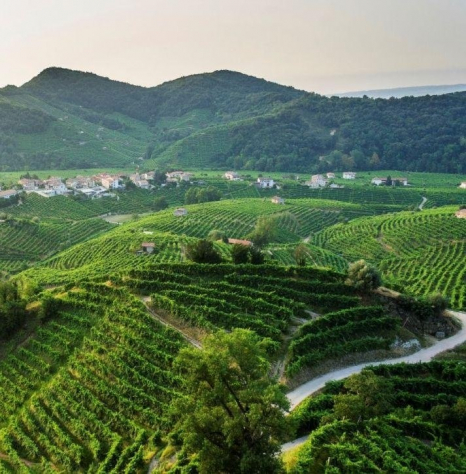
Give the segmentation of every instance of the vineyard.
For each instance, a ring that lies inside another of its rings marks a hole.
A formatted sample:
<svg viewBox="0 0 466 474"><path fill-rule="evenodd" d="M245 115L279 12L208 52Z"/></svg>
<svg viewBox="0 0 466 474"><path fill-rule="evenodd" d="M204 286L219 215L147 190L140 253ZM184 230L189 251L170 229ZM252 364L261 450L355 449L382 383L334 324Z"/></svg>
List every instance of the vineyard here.
<svg viewBox="0 0 466 474"><path fill-rule="evenodd" d="M3 427L0 436L0 448L7 456L9 465L17 472L29 472L29 468L47 472L54 470L73 472L80 470L95 472L137 472L144 463L144 451L164 422L164 414L172 397L177 395L178 380L171 370L171 362L183 343L179 335L154 321L139 301L124 291L94 284L85 284L61 296L62 305L67 308L59 317L39 330L35 337L0 363L0 374L3 389L0 416L0 422Z"/></svg>
<svg viewBox="0 0 466 474"><path fill-rule="evenodd" d="M427 210L420 212L408 212L391 215L357 219L347 224L340 224L326 229L314 235L313 244L333 252L350 261L365 258L378 266L391 283L394 283L404 290L419 295L440 292L450 298L450 305L454 308L464 308L466 303L465 297L466 285L466 221L455 217L456 207L445 207L437 209Z"/></svg>
<svg viewBox="0 0 466 474"><path fill-rule="evenodd" d="M356 469L367 472L464 472L466 467L462 443L464 435L464 408L466 389L464 366L453 362L431 362L422 364L381 366L365 369L360 378L368 377L374 385L385 389L390 401L383 411L369 413L359 422L351 418L341 418L340 412L346 401L356 403L356 396L348 390L345 381L329 383L323 392L304 401L291 415L299 436L311 434L308 441L296 453L295 465L288 471L293 474L312 472L352 472Z"/></svg>

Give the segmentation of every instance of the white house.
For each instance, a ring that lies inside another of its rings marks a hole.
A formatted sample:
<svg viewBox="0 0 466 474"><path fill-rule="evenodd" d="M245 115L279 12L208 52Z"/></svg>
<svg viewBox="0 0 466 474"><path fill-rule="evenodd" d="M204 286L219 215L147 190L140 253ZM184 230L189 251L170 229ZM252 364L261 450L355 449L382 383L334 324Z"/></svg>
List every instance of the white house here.
<svg viewBox="0 0 466 474"><path fill-rule="evenodd" d="M272 178L264 177L259 177L258 179L257 177L257 182L260 188L272 188L274 185L275 184L273 179Z"/></svg>
<svg viewBox="0 0 466 474"><path fill-rule="evenodd" d="M166 175L166 181L169 182L185 181L189 182L192 176L192 173L188 173L181 171L175 171L173 172L167 172Z"/></svg>
<svg viewBox="0 0 466 474"><path fill-rule="evenodd" d="M278 196L274 196L271 200L272 203L277 204L285 204L285 200L282 198Z"/></svg>
<svg viewBox="0 0 466 474"><path fill-rule="evenodd" d="M343 176L342 174L343 179L356 179L356 173L354 172L343 172Z"/></svg>
<svg viewBox="0 0 466 474"><path fill-rule="evenodd" d="M14 196L18 194L19 193L15 190L11 189L8 190L0 191L0 198L7 199Z"/></svg>
<svg viewBox="0 0 466 474"><path fill-rule="evenodd" d="M176 208L174 212L174 216L178 217L182 216L186 216L188 213L188 211L184 208Z"/></svg>
<svg viewBox="0 0 466 474"><path fill-rule="evenodd" d="M334 189L341 189L345 187L344 185L340 185L335 183L331 183L329 186L329 188Z"/></svg>
<svg viewBox="0 0 466 474"><path fill-rule="evenodd" d="M57 195L66 194L68 191L66 186L62 179L58 177L50 177L52 178L46 180L43 182L45 190L50 191L54 191L54 194L50 193L46 193L52 195Z"/></svg>
<svg viewBox="0 0 466 474"><path fill-rule="evenodd" d="M327 184L327 179L324 178L323 175L319 174L315 175L312 175L311 178L311 183L315 183L316 184L320 187L325 187Z"/></svg>
<svg viewBox="0 0 466 474"><path fill-rule="evenodd" d="M18 183L22 186L25 191L33 191L39 189L39 185L41 184L40 180L31 179L23 178L18 181Z"/></svg>
<svg viewBox="0 0 466 474"><path fill-rule="evenodd" d="M228 180L236 181L240 180L238 173L231 171L229 171L224 174L224 178L225 178Z"/></svg>
<svg viewBox="0 0 466 474"><path fill-rule="evenodd" d="M336 175L335 177L335 173L332 172L328 172L326 175L327 178L330 179L335 179Z"/></svg>
<svg viewBox="0 0 466 474"><path fill-rule="evenodd" d="M103 187L107 189L117 189L120 187L120 183L119 178L107 177L103 177L101 181Z"/></svg>
<svg viewBox="0 0 466 474"><path fill-rule="evenodd" d="M465 181L461 182L461 183L459 187L463 189L466 189L466 181Z"/></svg>

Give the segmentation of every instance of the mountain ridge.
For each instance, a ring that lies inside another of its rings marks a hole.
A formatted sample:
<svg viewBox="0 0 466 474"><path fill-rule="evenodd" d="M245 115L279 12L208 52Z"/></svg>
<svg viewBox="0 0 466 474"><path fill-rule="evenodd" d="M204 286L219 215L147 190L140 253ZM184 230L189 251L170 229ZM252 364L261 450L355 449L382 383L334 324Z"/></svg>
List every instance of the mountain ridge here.
<svg viewBox="0 0 466 474"><path fill-rule="evenodd" d="M19 88L9 86L0 90L0 171L111 166L134 166L138 159L150 160L146 166L254 169L266 171L322 172L328 169L380 169L395 168L403 170L441 172L465 172L466 166L466 93L386 100L382 99L328 97L299 90L229 70L187 76L152 87L135 86L91 73L53 67L46 69ZM23 122L30 125L20 132L10 125L20 116L29 115ZM42 125L34 127L34 119Z"/></svg>

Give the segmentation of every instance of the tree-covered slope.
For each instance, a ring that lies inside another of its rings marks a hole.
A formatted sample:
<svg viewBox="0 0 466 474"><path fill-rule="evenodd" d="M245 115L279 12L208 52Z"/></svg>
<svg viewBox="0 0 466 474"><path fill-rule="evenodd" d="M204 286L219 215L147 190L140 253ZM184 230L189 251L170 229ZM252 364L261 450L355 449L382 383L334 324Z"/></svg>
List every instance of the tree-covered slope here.
<svg viewBox="0 0 466 474"><path fill-rule="evenodd" d="M408 97L400 99L383 99L326 97L293 89L232 71L219 71L185 77L150 88L138 87L88 73L58 68L48 68L20 88L10 86L0 90L0 170L120 166L151 157L150 166L204 167L306 172L351 169L393 169L460 173L466 171L466 92L438 96Z"/></svg>

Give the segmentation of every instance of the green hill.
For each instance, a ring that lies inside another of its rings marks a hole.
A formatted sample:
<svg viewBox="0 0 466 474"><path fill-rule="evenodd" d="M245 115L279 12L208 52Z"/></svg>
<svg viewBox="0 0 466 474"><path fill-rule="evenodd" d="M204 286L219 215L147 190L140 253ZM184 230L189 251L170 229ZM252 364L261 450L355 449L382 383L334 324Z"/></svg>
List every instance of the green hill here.
<svg viewBox="0 0 466 474"><path fill-rule="evenodd" d="M392 169L460 173L466 172L466 93L384 100L384 99L326 97L293 89L232 71L222 71L185 77L155 87L145 88L111 80L94 74L58 68L48 68L20 88L9 86L0 90L0 170L59 169L129 165L150 158L147 166L205 167L307 172L350 169Z"/></svg>

